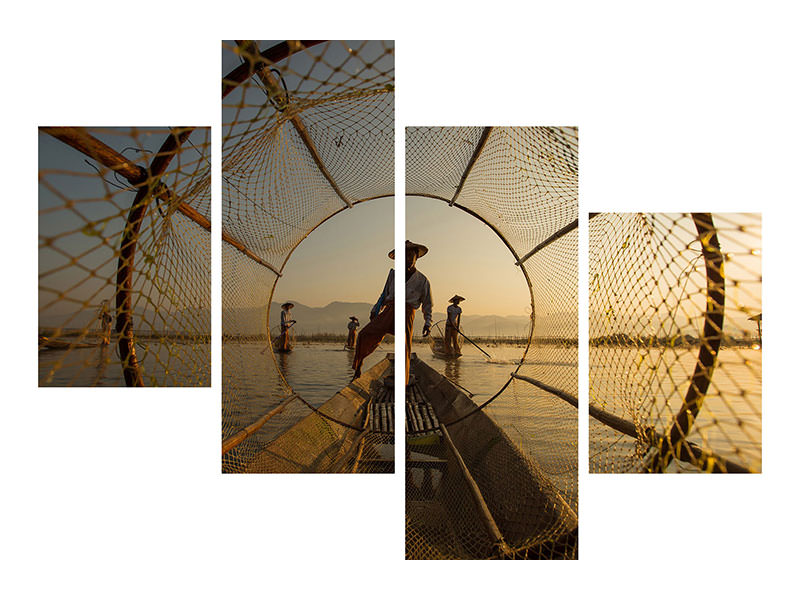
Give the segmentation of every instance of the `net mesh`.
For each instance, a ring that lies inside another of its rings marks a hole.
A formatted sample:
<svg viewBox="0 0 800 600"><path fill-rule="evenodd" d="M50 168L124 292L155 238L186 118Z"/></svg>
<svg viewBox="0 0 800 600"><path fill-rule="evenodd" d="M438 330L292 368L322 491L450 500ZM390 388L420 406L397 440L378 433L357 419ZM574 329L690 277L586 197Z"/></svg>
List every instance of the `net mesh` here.
<svg viewBox="0 0 800 600"><path fill-rule="evenodd" d="M210 130L206 128L78 128L52 127L39 130L39 386L102 386L113 385L210 386Z"/></svg>
<svg viewBox="0 0 800 600"><path fill-rule="evenodd" d="M394 468L384 454L391 434L372 430L370 416L379 404L387 402L381 382L393 370L390 361L384 359L363 376L361 383L348 386L322 406L306 402L286 381L270 342L270 312L275 286L293 250L320 224L350 206L394 194L394 67L392 41L310 41L270 42L223 42L222 214L223 394L222 410L223 472L370 471L384 472Z"/></svg>
<svg viewBox="0 0 800 600"><path fill-rule="evenodd" d="M577 230L578 208L578 137L576 128L536 127L482 128L468 127L424 128L406 130L406 194L449 203L481 220L493 230L509 248L509 260L518 262L531 293L531 323L526 351L509 381L487 402L479 407L423 363L413 369L421 393L436 409L454 445L447 444L445 434L406 438L410 452L406 480L406 554L409 559L480 558L577 558L577 405L578 263ZM487 523L487 512L498 528L493 534ZM449 389L446 398L436 399L442 389ZM482 498L487 510L483 510L475 497Z"/></svg>
<svg viewBox="0 0 800 600"><path fill-rule="evenodd" d="M589 219L590 261L590 400L593 417L590 421L590 467L592 472L759 472L761 467L761 215L743 214L600 214Z"/></svg>

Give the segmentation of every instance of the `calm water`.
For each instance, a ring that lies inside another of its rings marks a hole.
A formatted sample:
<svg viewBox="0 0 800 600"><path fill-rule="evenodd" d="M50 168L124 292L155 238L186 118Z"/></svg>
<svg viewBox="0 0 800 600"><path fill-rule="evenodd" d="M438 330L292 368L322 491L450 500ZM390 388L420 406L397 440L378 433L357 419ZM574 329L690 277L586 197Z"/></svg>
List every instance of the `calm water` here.
<svg viewBox="0 0 800 600"><path fill-rule="evenodd" d="M656 407L670 406L660 421L671 422L668 417L680 409L696 361L697 349L678 351L666 348L663 353L656 349L642 350L623 348L591 348L590 363L607 367L590 369L592 401L611 411L633 420L633 415L640 415L646 423L656 418ZM759 470L761 461L761 351L743 348L724 348L720 353L717 367L714 372L711 387L689 439L735 461ZM597 422L591 419L590 441L601 432L605 441L617 435ZM623 436L615 445L615 453L632 455L636 444ZM602 462L593 462L592 470L605 470ZM604 442L600 442L591 451L595 453L601 452ZM605 458L598 454L598 461Z"/></svg>
<svg viewBox="0 0 800 600"><path fill-rule="evenodd" d="M48 350L39 352L38 380L40 386L86 386L113 387L126 386L116 345L112 345L89 348L77 348L70 350ZM146 351L138 346L136 351L143 373L145 386L210 386L210 344L168 344L149 344Z"/></svg>
<svg viewBox="0 0 800 600"><path fill-rule="evenodd" d="M353 373L352 367L353 351L345 350L342 343L326 343L304 342L297 343L291 353L273 355L263 342L251 342L235 343L223 344L223 379L225 392L223 396L223 437L249 425L278 405L281 399L289 394L275 370L276 362L280 372L292 389L311 405L317 407L323 404L351 381ZM274 417L255 437L262 442L273 437L307 414L309 409L294 401L286 411ZM362 373L372 367L393 350L391 344L383 343L364 362Z"/></svg>
<svg viewBox="0 0 800 600"><path fill-rule="evenodd" d="M524 351L522 346L503 345L491 346L487 344L478 344L493 358L489 359L473 346L465 342L462 346L462 356L456 359L447 359L435 357L427 343L415 343L412 349L423 361L455 383L465 388L474 395L473 400L479 403L489 399L493 395L505 384L511 373L516 369Z"/></svg>

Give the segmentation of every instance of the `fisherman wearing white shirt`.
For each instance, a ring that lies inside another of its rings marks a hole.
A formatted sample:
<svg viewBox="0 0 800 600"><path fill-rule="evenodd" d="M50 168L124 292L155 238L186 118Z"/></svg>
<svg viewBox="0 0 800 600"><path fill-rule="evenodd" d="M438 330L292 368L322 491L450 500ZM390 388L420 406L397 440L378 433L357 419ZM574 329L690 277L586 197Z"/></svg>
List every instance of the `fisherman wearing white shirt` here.
<svg viewBox="0 0 800 600"><path fill-rule="evenodd" d="M458 341L458 334L460 330L460 319L462 310L458 304L466 298L456 295L449 300L450 304L447 308L447 320L446 320L444 341L445 345L445 352L448 354L453 354L457 356L461 355L460 347Z"/></svg>
<svg viewBox="0 0 800 600"><path fill-rule="evenodd" d="M423 337L429 334L432 321L432 299L429 282L426 277L415 268L416 260L428 252L426 247L406 240L406 305L405 309L406 323L406 382L408 381L412 333L415 310L421 306L425 321L423 329ZM370 321L358 335L353 365L355 379L360 377L364 358L373 352L387 333L394 333L394 269L390 269L383 291L370 314ZM387 255L394 259L394 249Z"/></svg>
<svg viewBox="0 0 800 600"><path fill-rule="evenodd" d="M348 336L345 344L346 348L351 349L355 347L356 332L360 325L357 317L351 315L348 325Z"/></svg>
<svg viewBox="0 0 800 600"><path fill-rule="evenodd" d="M281 305L280 326L281 334L280 334L278 351L289 352L291 349L290 344L289 329L297 322L291 318L290 308L294 308L294 304L290 302L287 302Z"/></svg>

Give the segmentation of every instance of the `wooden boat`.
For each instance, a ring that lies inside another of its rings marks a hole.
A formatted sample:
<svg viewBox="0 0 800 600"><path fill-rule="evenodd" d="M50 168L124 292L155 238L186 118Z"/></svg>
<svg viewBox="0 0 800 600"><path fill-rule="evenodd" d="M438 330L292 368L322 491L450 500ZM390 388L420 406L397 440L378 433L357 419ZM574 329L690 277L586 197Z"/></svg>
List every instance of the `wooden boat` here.
<svg viewBox="0 0 800 600"><path fill-rule="evenodd" d="M332 398L267 444L247 465L246 472L314 473L329 472L394 472L393 434L394 428L393 355L389 355L335 394Z"/></svg>
<svg viewBox="0 0 800 600"><path fill-rule="evenodd" d="M93 343L72 341L49 338L45 336L39 336L39 350L52 350L67 349L88 348L92 348L100 346L105 344L98 342Z"/></svg>
<svg viewBox="0 0 800 600"><path fill-rule="evenodd" d="M406 394L406 558L577 558L577 515L534 461L523 453L492 419L447 379L414 355L411 362L411 378Z"/></svg>
<svg viewBox="0 0 800 600"><path fill-rule="evenodd" d="M460 353L448 352L446 349L443 338L431 336L429 338L429 343L433 356L437 358L450 359L454 359L463 355Z"/></svg>
<svg viewBox="0 0 800 600"><path fill-rule="evenodd" d="M293 341L290 337L288 348L284 348L281 342L281 337L279 336L272 340L273 351L277 353L289 353L293 351L294 345Z"/></svg>

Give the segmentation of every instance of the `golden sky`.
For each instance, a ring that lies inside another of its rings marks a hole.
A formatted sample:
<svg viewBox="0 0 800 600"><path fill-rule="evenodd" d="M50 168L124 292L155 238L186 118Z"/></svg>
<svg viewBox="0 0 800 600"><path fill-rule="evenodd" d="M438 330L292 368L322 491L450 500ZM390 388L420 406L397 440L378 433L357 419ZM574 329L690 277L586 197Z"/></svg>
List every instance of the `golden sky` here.
<svg viewBox="0 0 800 600"><path fill-rule="evenodd" d="M465 313L477 315L530 315L530 295L523 275L510 252L498 237L487 226L457 207L450 207L442 201L428 198L406 197L406 238L427 246L430 252L418 261L418 269L427 276L431 284L435 312L445 311L449 297L458 294L467 299L461 305Z"/></svg>

